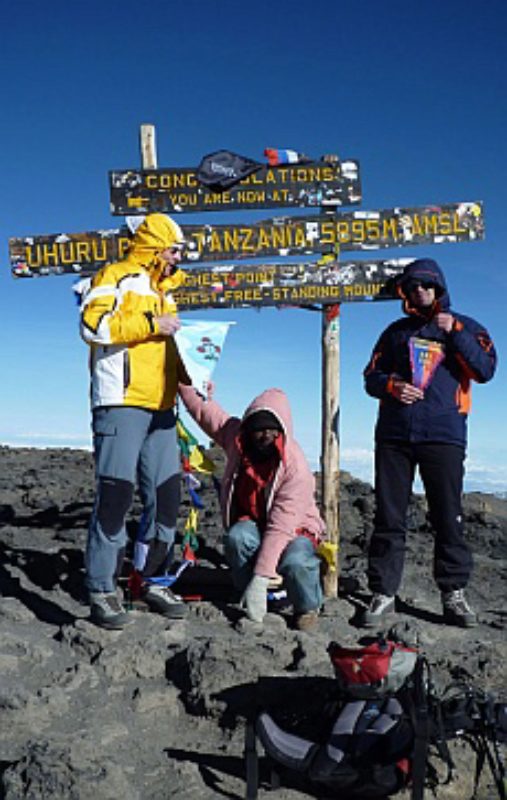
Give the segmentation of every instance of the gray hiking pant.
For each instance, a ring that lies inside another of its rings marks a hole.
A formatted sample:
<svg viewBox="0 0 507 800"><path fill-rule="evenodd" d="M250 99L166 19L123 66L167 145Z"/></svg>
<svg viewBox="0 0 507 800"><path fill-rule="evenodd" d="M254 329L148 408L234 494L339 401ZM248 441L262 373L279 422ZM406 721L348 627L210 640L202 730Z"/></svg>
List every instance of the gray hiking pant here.
<svg viewBox="0 0 507 800"><path fill-rule="evenodd" d="M289 543L282 554L277 569L278 573L283 576L289 600L293 606L294 612L298 614L320 609L322 602L322 593L320 581L320 559L316 556L313 543L305 536L298 536ZM234 524L224 536L225 555L231 569L233 582L238 591L244 591L252 577L256 559L261 543L262 536L254 520L241 520Z"/></svg>
<svg viewBox="0 0 507 800"><path fill-rule="evenodd" d="M176 431L176 418L173 410L155 411L131 407L104 407L93 410L94 451L96 468L96 499L90 523L85 559L87 589L92 592L113 592L127 542L125 519L133 500L136 477L143 506L143 515L140 523L139 538L148 544L158 542L165 554L171 550L174 541L180 496L180 462Z"/></svg>

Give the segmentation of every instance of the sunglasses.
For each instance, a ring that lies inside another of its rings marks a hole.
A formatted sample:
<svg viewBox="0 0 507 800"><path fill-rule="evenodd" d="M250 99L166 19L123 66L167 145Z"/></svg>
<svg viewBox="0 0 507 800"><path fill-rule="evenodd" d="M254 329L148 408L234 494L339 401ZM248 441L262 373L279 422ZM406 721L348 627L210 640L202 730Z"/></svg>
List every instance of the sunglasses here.
<svg viewBox="0 0 507 800"><path fill-rule="evenodd" d="M415 280L409 282L406 287L406 288L409 293L416 290L416 289L421 288L427 290L436 288L436 284L431 281Z"/></svg>

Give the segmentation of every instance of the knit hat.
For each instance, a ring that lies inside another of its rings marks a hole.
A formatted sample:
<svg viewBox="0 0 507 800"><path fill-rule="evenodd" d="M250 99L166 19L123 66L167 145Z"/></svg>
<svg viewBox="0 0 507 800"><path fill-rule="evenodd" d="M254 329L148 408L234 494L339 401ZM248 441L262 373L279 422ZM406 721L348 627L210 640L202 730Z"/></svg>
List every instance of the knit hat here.
<svg viewBox="0 0 507 800"><path fill-rule="evenodd" d="M250 432L271 429L282 431L282 427L277 417L272 412L262 409L255 412L248 416L244 422L245 428Z"/></svg>

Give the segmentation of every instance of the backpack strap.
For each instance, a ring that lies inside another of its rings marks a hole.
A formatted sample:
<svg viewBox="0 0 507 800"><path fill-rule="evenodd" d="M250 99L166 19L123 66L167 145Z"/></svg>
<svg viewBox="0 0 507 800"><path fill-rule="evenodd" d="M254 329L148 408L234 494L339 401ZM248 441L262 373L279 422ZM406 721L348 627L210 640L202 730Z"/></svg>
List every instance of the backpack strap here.
<svg viewBox="0 0 507 800"><path fill-rule="evenodd" d="M496 740L493 743L493 751L492 753L487 741L485 748L488 761L493 778L498 792L499 800L506 800L507 796L506 789L506 775L504 765L498 750Z"/></svg>
<svg viewBox="0 0 507 800"><path fill-rule="evenodd" d="M435 746L438 756L447 765L447 775L445 780L441 781L435 776L429 775L433 777L437 784L447 785L452 780L455 767L447 742L448 736L445 725L442 708L442 699L435 693L431 684L428 687L428 704L430 719L430 737L431 743Z"/></svg>
<svg viewBox="0 0 507 800"><path fill-rule="evenodd" d="M254 721L246 719L244 753L246 773L246 800L256 800L258 796L259 770L258 767L258 757L256 743L256 733Z"/></svg>
<svg viewBox="0 0 507 800"><path fill-rule="evenodd" d="M487 735L491 744L491 748L486 744L486 753L490 767L499 795L500 800L506 800L507 793L506 786L506 772L504 763L499 750L499 720L493 697L490 695L488 697L484 712Z"/></svg>
<svg viewBox="0 0 507 800"><path fill-rule="evenodd" d="M506 800L505 771L501 756L498 749L498 745L494 729L487 730L475 735L468 733L465 737L473 747L477 755L474 783L474 788L471 800L476 800L478 791L480 778L484 765L487 760L498 794L499 800ZM482 722L485 723L483 711L482 716Z"/></svg>
<svg viewBox="0 0 507 800"><path fill-rule="evenodd" d="M255 725L255 731L267 755L277 763L295 771L306 773L319 747L317 743L287 732L278 726L269 714L262 712L257 718Z"/></svg>
<svg viewBox="0 0 507 800"><path fill-rule="evenodd" d="M473 794L471 800L477 800L480 778L486 762L488 763L500 800L507 800L505 781L506 777L505 768L498 745L504 741L504 726L502 722L503 705L495 703L493 695L486 694L483 690L463 682L457 682L447 686L440 701L430 697L437 705L440 713L442 732L440 737L446 745L446 739L462 737L475 753L476 759ZM434 738L441 757L438 737Z"/></svg>
<svg viewBox="0 0 507 800"><path fill-rule="evenodd" d="M413 675L413 705L412 712L414 731L414 747L412 765L412 800L424 800L424 786L427 768L427 760L430 738L430 718L426 686L424 676L425 669L428 675L426 682L430 683L430 669L427 660L420 655L417 659Z"/></svg>

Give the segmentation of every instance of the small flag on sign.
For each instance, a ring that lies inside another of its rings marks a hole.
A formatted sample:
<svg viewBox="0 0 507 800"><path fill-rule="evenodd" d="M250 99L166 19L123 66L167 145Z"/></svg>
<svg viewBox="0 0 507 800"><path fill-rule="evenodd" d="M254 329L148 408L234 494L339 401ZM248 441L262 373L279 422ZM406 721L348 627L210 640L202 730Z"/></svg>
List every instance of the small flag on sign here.
<svg viewBox="0 0 507 800"><path fill-rule="evenodd" d="M266 148L263 153L267 158L270 166L274 166L293 163L308 163L312 160L305 155L293 150Z"/></svg>

